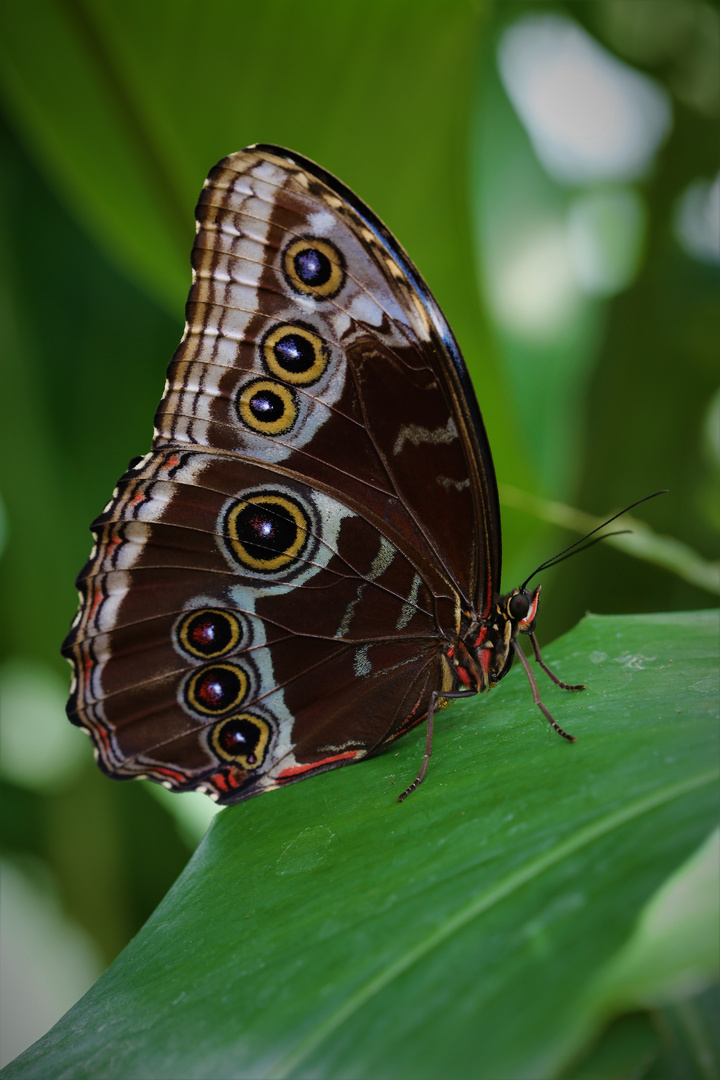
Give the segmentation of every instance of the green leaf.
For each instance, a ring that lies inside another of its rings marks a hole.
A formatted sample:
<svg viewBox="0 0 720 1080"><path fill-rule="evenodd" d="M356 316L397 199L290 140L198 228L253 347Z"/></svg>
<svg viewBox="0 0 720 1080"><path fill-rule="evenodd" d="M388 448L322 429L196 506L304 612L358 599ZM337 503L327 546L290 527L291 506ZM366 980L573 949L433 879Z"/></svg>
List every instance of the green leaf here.
<svg viewBox="0 0 720 1080"><path fill-rule="evenodd" d="M613 1005L653 1003L687 997L704 985L720 978L720 941L717 934L717 920L720 909L720 880L717 875L720 864L720 830L715 830L696 853L661 887L642 912L635 933L626 946L602 975L594 992L598 999L605 999Z"/></svg>
<svg viewBox="0 0 720 1080"><path fill-rule="evenodd" d="M574 747L545 732L519 667L491 697L456 704L441 716L428 778L404 805L394 799L418 768L423 736L418 732L379 758L256 799L219 813L188 867L147 924L96 984L53 1030L4 1071L9 1077L263 1077L412 1076L551 1077L578 1052L579 1041L606 1018L610 1002L591 993L601 976L640 933L648 903L712 830L717 814L717 613L636 617L589 617L548 651L547 658L563 679L587 679L588 691L571 695L549 686L544 693L559 722L579 737ZM666 938L656 933L653 946L662 951ZM668 965L655 964L664 985Z"/></svg>

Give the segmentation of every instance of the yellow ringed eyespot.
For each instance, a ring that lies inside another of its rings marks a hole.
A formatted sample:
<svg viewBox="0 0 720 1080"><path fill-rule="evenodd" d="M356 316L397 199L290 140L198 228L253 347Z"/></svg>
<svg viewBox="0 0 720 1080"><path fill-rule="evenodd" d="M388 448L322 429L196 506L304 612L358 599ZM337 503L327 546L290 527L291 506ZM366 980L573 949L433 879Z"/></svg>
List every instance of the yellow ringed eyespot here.
<svg viewBox="0 0 720 1080"><path fill-rule="evenodd" d="M266 366L271 374L293 385L308 385L317 381L323 374L328 366L329 358L328 348L320 337L309 329L298 324L284 324L273 329L265 338L262 345L263 358Z"/></svg>
<svg viewBox="0 0 720 1080"><path fill-rule="evenodd" d="M272 380L256 379L242 387L238 395L237 405L240 418L250 429L258 433L272 435L283 434L292 428L298 416L298 407L294 393L286 387Z"/></svg>
<svg viewBox="0 0 720 1080"><path fill-rule="evenodd" d="M233 650L240 641L241 627L237 618L227 611L207 608L190 612L183 617L177 628L177 639L182 649L192 656L207 659L217 658Z"/></svg>
<svg viewBox="0 0 720 1080"><path fill-rule="evenodd" d="M268 492L262 492L237 501L230 507L225 516L225 532L235 556L243 566L262 572L273 572L283 568L297 559L306 545L308 534L308 519L300 504L285 495Z"/></svg>
<svg viewBox="0 0 720 1080"><path fill-rule="evenodd" d="M246 697L248 688L248 677L244 670L236 665L225 663L216 663L198 670L187 681L184 694L186 704L193 710L208 715L219 714L238 707Z"/></svg>
<svg viewBox="0 0 720 1080"><path fill-rule="evenodd" d="M310 237L296 240L289 245L283 256L283 268L288 282L296 291L328 300L337 295L345 280L345 261L340 251L328 241Z"/></svg>
<svg viewBox="0 0 720 1080"><path fill-rule="evenodd" d="M255 770L261 765L266 753L270 736L270 727L265 720L250 713L244 713L224 719L213 728L210 739L212 747L221 759L239 764L245 770Z"/></svg>

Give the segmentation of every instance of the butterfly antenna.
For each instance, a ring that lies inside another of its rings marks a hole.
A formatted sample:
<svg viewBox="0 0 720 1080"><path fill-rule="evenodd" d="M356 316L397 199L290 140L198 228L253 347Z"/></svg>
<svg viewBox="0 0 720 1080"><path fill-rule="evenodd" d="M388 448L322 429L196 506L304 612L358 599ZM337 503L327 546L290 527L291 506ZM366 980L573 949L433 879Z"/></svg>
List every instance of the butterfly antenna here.
<svg viewBox="0 0 720 1080"><path fill-rule="evenodd" d="M563 550L544 562L533 571L521 586L523 590L536 574L561 562L570 557L588 549L597 543L611 536L620 535L631 532L629 529L621 530L599 536L587 543L588 539L614 521L639 505L662 494L668 493L668 489L662 489L632 503L602 523L585 535Z"/></svg>

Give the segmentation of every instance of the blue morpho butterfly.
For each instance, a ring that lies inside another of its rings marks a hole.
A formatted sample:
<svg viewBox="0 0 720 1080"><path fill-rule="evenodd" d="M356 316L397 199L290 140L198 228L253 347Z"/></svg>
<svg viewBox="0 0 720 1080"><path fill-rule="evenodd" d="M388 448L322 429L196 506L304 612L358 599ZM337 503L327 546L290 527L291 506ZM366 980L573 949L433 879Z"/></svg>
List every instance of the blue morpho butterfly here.
<svg viewBox="0 0 720 1080"><path fill-rule="evenodd" d="M199 199L185 333L170 365L150 453L132 461L93 527L96 547L78 579L81 607L63 649L75 670L68 717L91 735L100 767L114 778L147 777L177 791L198 790L228 804L376 753L426 719L426 751L418 777L399 798L403 799L422 781L430 755L435 710L446 700L483 692L502 680L517 656L527 673L535 702L557 734L572 741L546 709L517 638L527 634L539 665L557 685L571 690L543 664L534 632L540 589L523 585L502 596L500 511L492 457L474 390L453 333L417 269L385 226L347 187L315 164L285 149L261 144L229 156L211 170ZM545 569L577 549L581 541L537 569Z"/></svg>

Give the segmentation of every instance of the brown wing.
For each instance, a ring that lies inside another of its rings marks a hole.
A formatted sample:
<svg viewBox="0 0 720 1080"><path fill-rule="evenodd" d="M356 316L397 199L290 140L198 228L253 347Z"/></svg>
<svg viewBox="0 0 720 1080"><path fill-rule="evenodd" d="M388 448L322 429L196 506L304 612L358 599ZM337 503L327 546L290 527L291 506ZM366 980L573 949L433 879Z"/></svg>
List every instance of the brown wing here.
<svg viewBox="0 0 720 1080"><path fill-rule="evenodd" d="M193 253L194 282L188 302L186 334L169 369L167 389L156 418L156 446L188 443L247 454L282 465L327 488L409 541L417 558L429 559L466 603L485 610L500 582L499 512L492 462L474 393L452 334L434 299L405 253L373 214L339 182L306 160L278 149L259 147L229 156L211 171L197 207L198 232ZM253 389L277 379L290 391L286 411L267 409L267 416L295 416L292 425L262 423L246 406ZM322 355L313 369L290 373L278 355L284 328L296 327ZM326 257L333 271L328 281L315 287L299 279L303 251L317 251Z"/></svg>
<svg viewBox="0 0 720 1080"><path fill-rule="evenodd" d="M94 525L98 549L78 579L82 606L64 651L73 662L77 676L69 708L70 719L92 731L102 768L116 777L149 776L178 789L200 787L229 801L367 755L406 717L423 718L440 669L434 596L414 564L368 521L329 496L271 468L208 453L169 451L155 454L121 479L112 502Z"/></svg>
<svg viewBox="0 0 720 1080"><path fill-rule="evenodd" d="M211 172L200 200L186 332L170 367L151 453L122 478L111 502L95 524L97 548L80 576L81 608L64 648L77 674L69 707L70 718L91 732L102 768L118 777L146 775L176 789L198 788L229 802L365 755L424 717L431 692L444 684L443 644L457 631L462 607L488 603L499 572L499 529L492 467L474 402L463 406L462 360L437 306L403 252L366 208L329 176L282 150L258 148L228 157Z"/></svg>

